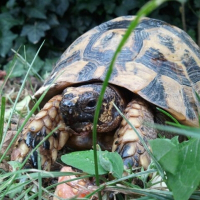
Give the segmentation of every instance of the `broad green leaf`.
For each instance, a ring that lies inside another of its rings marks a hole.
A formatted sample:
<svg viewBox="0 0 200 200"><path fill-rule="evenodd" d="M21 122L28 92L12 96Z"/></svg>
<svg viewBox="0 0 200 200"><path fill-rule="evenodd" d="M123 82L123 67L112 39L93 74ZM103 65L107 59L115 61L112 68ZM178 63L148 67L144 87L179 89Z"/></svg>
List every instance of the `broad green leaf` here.
<svg viewBox="0 0 200 200"><path fill-rule="evenodd" d="M59 41L64 42L65 42L66 38L68 34L68 31L66 27L59 26L55 28L53 32L53 34Z"/></svg>
<svg viewBox="0 0 200 200"><path fill-rule="evenodd" d="M6 7L9 8L13 8L16 3L15 1L17 0L8 0L6 4Z"/></svg>
<svg viewBox="0 0 200 200"><path fill-rule="evenodd" d="M44 11L39 9L40 8L32 7L28 7L24 9L24 11L28 17L32 18L45 19L47 18L45 14L44 15L45 12Z"/></svg>
<svg viewBox="0 0 200 200"><path fill-rule="evenodd" d="M117 178L121 178L122 176L123 170L124 168L122 159L120 155L116 152L101 151L100 147L98 147L99 149L98 153L99 157L99 161L102 167L108 172L112 174L113 174L113 176Z"/></svg>
<svg viewBox="0 0 200 200"><path fill-rule="evenodd" d="M50 27L47 23L43 22L35 22L35 24L33 25L27 25L23 26L22 33L21 31L21 36L25 36L27 35L30 42L33 42L31 43L36 44L41 38L45 36L45 31L50 29Z"/></svg>
<svg viewBox="0 0 200 200"><path fill-rule="evenodd" d="M177 167L179 163L179 146L175 144L171 140L167 139L157 139L149 141L151 147L154 155L165 171L174 174L176 173Z"/></svg>
<svg viewBox="0 0 200 200"><path fill-rule="evenodd" d="M80 11L85 9L89 11L91 13L93 13L97 8L99 6L101 2L99 1L90 1L89 5L88 2L81 1L83 2L79 2L78 6L77 4L77 9Z"/></svg>
<svg viewBox="0 0 200 200"><path fill-rule="evenodd" d="M56 13L60 16L62 17L67 9L69 5L69 2L65 0L55 0L57 1L53 4L56 5Z"/></svg>
<svg viewBox="0 0 200 200"><path fill-rule="evenodd" d="M72 166L81 170L89 174L95 175L94 165L93 150L89 150L87 151L82 151L74 152L61 156L61 160L68 165ZM100 164L99 162L98 164L99 170L99 174L102 175L102 174L106 174L107 172Z"/></svg>
<svg viewBox="0 0 200 200"><path fill-rule="evenodd" d="M173 192L174 198L176 200L185 200L189 199L190 196L195 190L198 186L200 182L200 140L196 139L191 139L188 141L184 142L184 144L180 149L180 154L177 172L175 174L167 173L167 185L172 192Z"/></svg>
<svg viewBox="0 0 200 200"><path fill-rule="evenodd" d="M180 144L178 139L179 137L180 136L176 136L172 138L171 141L174 145L178 146Z"/></svg>
<svg viewBox="0 0 200 200"><path fill-rule="evenodd" d="M0 23L1 31L3 32L8 30L14 26L17 25L22 24L23 21L18 19L13 18L11 14L7 12L0 14Z"/></svg>
<svg viewBox="0 0 200 200"><path fill-rule="evenodd" d="M112 173L116 178L120 178L122 177L123 169L123 162L119 154L115 152L101 151L97 151L97 154L99 158L98 161L99 174L102 175L100 174ZM84 151L72 152L72 153L61 156L61 160L68 165L72 166L76 168L80 169L85 172L93 175L95 174L94 161L93 150L87 150L89 151Z"/></svg>
<svg viewBox="0 0 200 200"><path fill-rule="evenodd" d="M44 10L47 6L52 6L50 5L54 3L50 0L40 1L42 0L34 0L34 2L33 2L35 7L39 8Z"/></svg>
<svg viewBox="0 0 200 200"><path fill-rule="evenodd" d="M2 30L0 30L0 55L3 57L7 56L6 55L11 49L13 42L13 41L17 36L17 35L12 33L11 31L7 30L8 31ZM2 31L4 32L1 32Z"/></svg>
<svg viewBox="0 0 200 200"><path fill-rule="evenodd" d="M120 155L116 152L108 152L108 154L106 155L112 166L112 170L111 174L112 173L114 177L119 178L121 178L123 173L124 168L122 159Z"/></svg>
<svg viewBox="0 0 200 200"><path fill-rule="evenodd" d="M48 17L47 21L48 19L48 23L51 27L54 26L54 27L60 24L59 23L57 16L54 14L50 14L49 16L48 14Z"/></svg>

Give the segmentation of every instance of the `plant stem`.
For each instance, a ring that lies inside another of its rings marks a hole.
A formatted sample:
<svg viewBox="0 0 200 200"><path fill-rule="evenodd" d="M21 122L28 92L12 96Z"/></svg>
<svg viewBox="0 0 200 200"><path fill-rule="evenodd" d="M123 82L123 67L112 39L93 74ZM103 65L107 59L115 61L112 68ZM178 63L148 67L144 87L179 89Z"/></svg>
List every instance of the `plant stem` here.
<svg viewBox="0 0 200 200"><path fill-rule="evenodd" d="M185 14L185 3L181 3L181 16L183 29L186 33L187 28L186 27Z"/></svg>

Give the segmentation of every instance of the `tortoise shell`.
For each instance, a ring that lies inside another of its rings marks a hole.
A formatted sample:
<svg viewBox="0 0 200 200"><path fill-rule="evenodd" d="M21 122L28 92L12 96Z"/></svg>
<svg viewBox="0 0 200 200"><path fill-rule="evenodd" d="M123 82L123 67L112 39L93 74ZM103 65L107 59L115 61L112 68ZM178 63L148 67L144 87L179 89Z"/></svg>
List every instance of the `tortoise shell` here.
<svg viewBox="0 0 200 200"><path fill-rule="evenodd" d="M140 22L129 38L119 55L115 63L113 72L109 81L109 83L125 88L137 94L149 102L168 111L170 113L182 123L194 126L199 126L198 121L198 112L200 108L195 92L200 95L200 49L194 42L185 32L178 28L159 20L147 18L142 18ZM104 81L105 76L114 53L126 30L134 16L128 16L124 17L120 17L102 24L90 30L77 39L63 54L53 70L50 76L45 82L43 86L36 92L35 96L38 97L50 86L50 88L44 100L47 101L53 96L62 92L64 88L79 83Z"/></svg>

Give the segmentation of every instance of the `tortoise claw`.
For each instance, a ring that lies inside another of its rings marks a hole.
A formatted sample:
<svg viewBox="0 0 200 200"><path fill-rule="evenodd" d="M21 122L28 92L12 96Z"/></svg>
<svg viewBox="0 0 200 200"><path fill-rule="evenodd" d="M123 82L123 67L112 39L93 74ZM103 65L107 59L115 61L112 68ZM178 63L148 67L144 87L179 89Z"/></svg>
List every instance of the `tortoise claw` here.
<svg viewBox="0 0 200 200"><path fill-rule="evenodd" d="M35 151L31 154L30 159L31 157L31 161L33 168L38 168L38 155L37 151Z"/></svg>
<svg viewBox="0 0 200 200"><path fill-rule="evenodd" d="M146 169L150 163L150 158L148 154L142 145L141 146L139 142L128 142L130 143L126 143L122 148L118 147L116 150L121 156L123 160L125 169L126 168L130 168L131 167L136 168L142 166ZM134 145L134 149L133 147Z"/></svg>

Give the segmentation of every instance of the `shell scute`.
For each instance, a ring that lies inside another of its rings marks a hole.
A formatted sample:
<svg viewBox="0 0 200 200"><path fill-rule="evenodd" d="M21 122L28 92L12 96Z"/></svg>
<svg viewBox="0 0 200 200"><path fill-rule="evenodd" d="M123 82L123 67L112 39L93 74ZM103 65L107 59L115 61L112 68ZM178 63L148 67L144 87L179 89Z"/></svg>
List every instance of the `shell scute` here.
<svg viewBox="0 0 200 200"><path fill-rule="evenodd" d="M198 121L198 116L197 112L200 108L194 90L200 95L200 49L194 42L185 32L178 28L156 19L143 18L131 35L118 56L109 83L125 88L141 96L147 101L168 111L179 120L186 124L195 126L199 126ZM96 81L103 81L114 53L128 26L135 17L129 16L124 17L120 17L100 25L92 29L81 36L65 51L56 65L50 76L36 94L35 96L40 96L49 85L52 84L45 98L45 101L56 94L61 93L64 88L77 83Z"/></svg>

